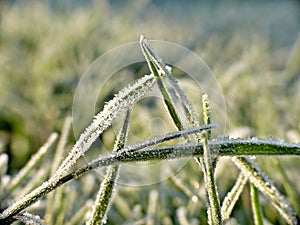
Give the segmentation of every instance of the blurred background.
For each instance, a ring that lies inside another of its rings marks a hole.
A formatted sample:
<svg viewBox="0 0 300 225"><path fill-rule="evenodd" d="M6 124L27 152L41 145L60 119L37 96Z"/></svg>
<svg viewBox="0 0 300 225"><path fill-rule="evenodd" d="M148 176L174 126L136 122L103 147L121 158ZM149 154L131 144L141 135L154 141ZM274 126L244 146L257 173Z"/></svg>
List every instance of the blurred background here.
<svg viewBox="0 0 300 225"><path fill-rule="evenodd" d="M43 1L8 1L0 0L0 151L9 154L9 173L14 175L46 140L52 131L60 132L65 117L72 114L72 108L74 93L81 76L94 60L114 47L130 42L137 41L142 33L149 39L162 40L177 43L195 52L206 62L216 76L224 96L227 109L227 121L226 134L235 137L257 136L262 137L276 137L292 142L300 142L300 2L291 0L285 1L241 1L237 0L227 1L159 1L155 0L127 1ZM188 198L178 191L178 199L169 200L169 194L163 195L171 205L164 205L166 215L182 205L187 205ZM137 121L131 126L141 138L149 137L149 130L143 130L138 120L151 115L142 110L133 118ZM285 159L281 160L289 172L289 177L299 176L299 159ZM112 83L105 95L101 97L105 102L122 87ZM276 175L272 176L272 161L265 160L263 165L265 170L273 179L277 180L280 188L280 179ZM222 198L233 180L233 176L229 174L221 177L228 179L220 189ZM148 73L147 69L139 65L127 67L128 73ZM115 217L114 223L124 220L127 212L118 213L118 204L112 212ZM142 214L145 202L139 206L131 199L129 211L133 208ZM241 219L249 217L249 211L239 213L238 208L235 216ZM112 145L114 136L104 135L103 139L107 138L108 146ZM191 218L198 213L193 207L187 212ZM187 179L184 173L178 175L190 185L192 181ZM300 198L300 183L294 185ZM273 222L269 217L270 222L283 224L276 216ZM190 170L198 170L193 163ZM70 142L74 144L74 138L71 134ZM241 202L240 207L249 208ZM158 129L160 123L153 124ZM148 196L142 194L142 199ZM244 225L250 222L246 219ZM158 215L157 220L162 221Z"/></svg>

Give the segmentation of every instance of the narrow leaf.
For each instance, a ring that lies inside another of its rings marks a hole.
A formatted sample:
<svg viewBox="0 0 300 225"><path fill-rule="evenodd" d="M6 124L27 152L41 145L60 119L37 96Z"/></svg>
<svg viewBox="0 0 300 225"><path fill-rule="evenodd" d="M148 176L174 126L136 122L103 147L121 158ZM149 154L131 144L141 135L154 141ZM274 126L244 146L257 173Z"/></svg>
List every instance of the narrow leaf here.
<svg viewBox="0 0 300 225"><path fill-rule="evenodd" d="M91 216L87 224L88 225L105 224L106 222L106 215L109 208L109 206L112 200L112 196L118 176L120 165L116 164L108 167L104 180L102 182L99 190L94 204L93 207ZM125 145L129 128L129 125L130 111L127 111L125 120L116 140L113 152L114 153L123 148Z"/></svg>
<svg viewBox="0 0 300 225"><path fill-rule="evenodd" d="M254 184L251 184L250 189L252 209L254 222L255 225L263 225L263 219L260 206L259 199L259 194L257 189Z"/></svg>
<svg viewBox="0 0 300 225"><path fill-rule="evenodd" d="M10 193L14 191L19 185L27 176L38 164L43 158L55 141L57 139L58 135L57 133L52 133L46 142L31 158L27 163L20 171L17 175L17 176L12 179L9 185L8 192Z"/></svg>
<svg viewBox="0 0 300 225"><path fill-rule="evenodd" d="M203 162L204 176L205 186L208 197L208 214L209 224L213 225L217 225L222 224L220 205L220 203L218 195L216 183L214 177L214 167L213 169L212 159L208 143L208 139L210 135L207 130L202 133L203 155ZM210 123L211 119L210 118L210 109L208 97L205 93L202 97L202 103L204 123L206 124Z"/></svg>
<svg viewBox="0 0 300 225"><path fill-rule="evenodd" d="M248 177L243 173L241 171L234 185L231 190L227 194L223 201L221 209L222 219L224 221L225 221L229 220L230 216L235 205L241 194L244 187L248 180Z"/></svg>

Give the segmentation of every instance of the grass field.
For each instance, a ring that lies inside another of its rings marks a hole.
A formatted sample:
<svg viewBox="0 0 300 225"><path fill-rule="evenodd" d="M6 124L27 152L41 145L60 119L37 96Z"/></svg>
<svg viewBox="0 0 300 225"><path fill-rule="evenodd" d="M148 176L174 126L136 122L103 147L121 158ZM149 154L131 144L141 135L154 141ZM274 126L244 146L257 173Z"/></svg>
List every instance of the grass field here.
<svg viewBox="0 0 300 225"><path fill-rule="evenodd" d="M8 178L17 174L30 158L46 141L52 132L61 132L66 117L71 116L75 91L80 79L89 66L100 56L119 45L138 41L141 34L150 39L177 43L189 49L201 57L214 74L224 97L226 108L226 122L222 121L225 115L218 115L218 110L213 108L212 121L218 123L226 123L226 128L223 134L213 133L215 137L219 135L244 138L253 136L265 138L274 137L293 143L300 143L300 35L300 5L298 1L249 1L199 2L193 1L145 1L96 1L60 3L55 1L46 3L36 1L16 2L0 1L0 153L9 157L7 173L0 183L2 187ZM186 163L174 176L162 182L153 183L156 172L164 167L162 162L152 171L120 172L120 180L145 183L150 184L139 188L120 184L108 214L108 224L207 224L205 193L202 174L193 159L174 164ZM163 103L152 99L143 99L132 111L130 127L131 136L127 141L132 144L140 140L176 130L167 112L163 110ZM95 198L101 179L96 175L91 173L79 179L69 182L65 187L60 208L55 208L53 219L45 219L54 224L67 224L81 210L85 212ZM282 194L288 195L280 168L284 170L295 194L295 202L300 202L300 169L299 158L291 157L280 157L278 162L274 157L258 157L254 160L260 168L271 179ZM102 90L97 102L96 111L100 111L105 102L131 81L149 73L146 63L138 63L118 71ZM228 158L223 158L217 163L216 178L220 199L223 200L238 176L238 170ZM48 176L52 165L49 163L54 154L50 152L36 169L31 173L30 178L40 170L40 176L37 182L25 180L0 206L5 208L12 201L20 197ZM246 186L233 212L230 224L253 224L250 197L250 184ZM195 84L178 69L174 68L175 77L201 114L201 94L195 91ZM260 196L262 211L266 224L287 224L264 197ZM111 128L101 135L102 144L111 152L117 131ZM31 211L43 217L47 212L44 199L39 205L34 205ZM66 152L72 148L76 138L72 131L67 137ZM128 78L117 79L118 74L125 74ZM83 224L83 217L73 224ZM114 126L118 128L122 122L118 120ZM88 159L93 158L95 153L91 153ZM5 171L4 162L0 172Z"/></svg>

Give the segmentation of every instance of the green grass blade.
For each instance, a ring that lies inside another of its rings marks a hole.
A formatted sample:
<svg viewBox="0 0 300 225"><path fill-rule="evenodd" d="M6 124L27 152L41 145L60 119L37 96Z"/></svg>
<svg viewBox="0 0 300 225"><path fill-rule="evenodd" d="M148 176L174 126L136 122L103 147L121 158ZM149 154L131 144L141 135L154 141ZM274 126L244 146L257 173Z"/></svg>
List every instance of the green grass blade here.
<svg viewBox="0 0 300 225"><path fill-rule="evenodd" d="M256 225L263 225L263 219L260 206L259 199L259 194L257 189L254 184L251 184L250 188L251 190L250 192L251 196L251 200L252 208L254 223Z"/></svg>
<svg viewBox="0 0 300 225"><path fill-rule="evenodd" d="M73 179L76 179L93 169L107 166L122 162L134 162L156 160L167 160L195 156L201 157L203 154L203 150L201 142L196 144L189 144L169 146L140 151L119 151L118 153L105 157L101 157L91 162L86 166L75 171L61 178L53 185L52 185L47 181L20 200L10 206L0 214L0 222L4 221L8 221L11 216L15 215L19 212L35 202L40 198L63 184ZM208 142L209 146L218 157L223 156L232 156L241 155L239 156L252 155L279 156L281 155L300 156L300 144L292 144L279 141L264 139L234 139L224 138L213 140Z"/></svg>
<svg viewBox="0 0 300 225"><path fill-rule="evenodd" d="M110 204L112 200L112 196L117 179L120 165L116 164L108 167L104 180L102 182L95 201L93 207L91 216L87 222L88 225L105 224L106 222L106 215ZM113 152L114 153L123 148L124 148L126 141L129 128L130 115L130 111L127 111L126 115L125 120L116 140Z"/></svg>

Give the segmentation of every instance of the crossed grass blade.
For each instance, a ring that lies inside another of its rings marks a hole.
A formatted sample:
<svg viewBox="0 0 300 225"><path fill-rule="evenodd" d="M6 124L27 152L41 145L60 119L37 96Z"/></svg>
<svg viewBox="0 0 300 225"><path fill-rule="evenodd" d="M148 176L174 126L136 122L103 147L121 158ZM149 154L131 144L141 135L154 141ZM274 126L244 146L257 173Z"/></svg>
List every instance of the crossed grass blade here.
<svg viewBox="0 0 300 225"><path fill-rule="evenodd" d="M246 158L240 157L233 157L232 160L240 170L244 173L248 175L250 181L257 189L263 193L263 194L271 203L279 213L287 222L287 223L292 225L297 223L296 213L289 203L285 196L281 195L277 188L273 184L267 177L263 172L261 172L259 168L253 164L251 160Z"/></svg>
<svg viewBox="0 0 300 225"><path fill-rule="evenodd" d="M156 76L161 85L159 85L159 89L163 96L167 108L170 115L178 129L181 130L183 126L183 123L179 121L179 116L176 110L175 111L176 106L169 96L167 90L165 86L162 82L161 76L165 74L170 82L172 87L177 95L180 99L187 119L192 127L199 125L198 116L195 111L193 105L189 101L184 92L180 87L178 83L161 59L143 36L141 36L140 40L140 44L146 60L148 64L150 71L154 74L156 74ZM211 162L211 158L207 141L211 135L210 130L208 133L204 132L200 136L196 136L196 140L203 142L204 155L203 159L199 158L196 159L199 163L204 175L205 184L208 195L208 210L209 224L222 224L219 199L218 198L217 189L214 180L214 170ZM211 122L209 104L208 100L207 95L203 95L203 108L204 124L208 124Z"/></svg>

